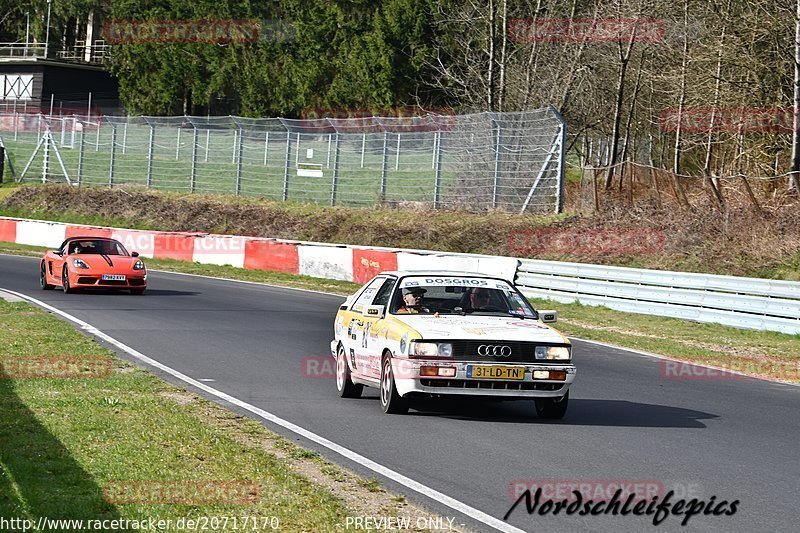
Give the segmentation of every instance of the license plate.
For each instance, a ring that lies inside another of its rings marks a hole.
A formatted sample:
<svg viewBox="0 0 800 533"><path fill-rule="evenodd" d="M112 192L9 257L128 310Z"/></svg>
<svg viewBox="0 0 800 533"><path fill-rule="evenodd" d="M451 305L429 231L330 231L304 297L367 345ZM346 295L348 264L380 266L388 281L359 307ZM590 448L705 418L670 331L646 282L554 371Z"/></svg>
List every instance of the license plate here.
<svg viewBox="0 0 800 533"><path fill-rule="evenodd" d="M481 366L467 365L467 376L474 379L502 379L523 380L524 378L525 369L521 367L489 366Z"/></svg>
<svg viewBox="0 0 800 533"><path fill-rule="evenodd" d="M102 276L102 280L111 281L125 281L127 276L123 275L117 275L105 274L103 275Z"/></svg>

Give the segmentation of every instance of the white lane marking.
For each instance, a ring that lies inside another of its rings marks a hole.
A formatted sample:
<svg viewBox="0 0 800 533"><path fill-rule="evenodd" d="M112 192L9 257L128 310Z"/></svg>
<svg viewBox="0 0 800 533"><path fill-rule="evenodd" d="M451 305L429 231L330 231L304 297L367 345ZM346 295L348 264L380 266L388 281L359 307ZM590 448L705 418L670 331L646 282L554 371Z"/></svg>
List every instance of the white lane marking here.
<svg viewBox="0 0 800 533"><path fill-rule="evenodd" d="M11 303L24 301L23 299L16 296L4 290L0 289L0 298L6 301Z"/></svg>
<svg viewBox="0 0 800 533"><path fill-rule="evenodd" d="M671 357L624 347L612 344L575 337L568 336L568 338L584 342L598 345L626 352L649 357L689 364L693 366L728 372L750 378L769 382L787 385L800 386L800 383L796 383L763 376L756 376L701 363L692 362ZM156 270L151 270L156 272L213 279L223 281L260 285L270 287L301 291L340 297L345 298L345 296L311 289L304 289L251 281L238 280L195 274ZM11 254L0 254L0 256L19 257L30 257Z"/></svg>
<svg viewBox="0 0 800 533"><path fill-rule="evenodd" d="M215 379L207 378L199 378L198 381L207 382L213 382L217 381Z"/></svg>
<svg viewBox="0 0 800 533"><path fill-rule="evenodd" d="M88 323L37 299L14 291L6 290L10 293L37 305L78 325L83 330L102 339L146 364L159 369L182 381L297 434L400 484L416 492L441 503L475 520L483 523L499 531L511 533L524 533L524 531L403 475L338 444L275 415L213 388L149 357L106 334Z"/></svg>
<svg viewBox="0 0 800 533"><path fill-rule="evenodd" d="M644 351L622 347L612 344L570 336L569 339L573 339L579 341L597 345L648 357L682 363L694 366L716 370L729 374L733 374L741 376L785 385L800 386L800 383L780 380L781 379L753 375L727 368L698 363Z"/></svg>

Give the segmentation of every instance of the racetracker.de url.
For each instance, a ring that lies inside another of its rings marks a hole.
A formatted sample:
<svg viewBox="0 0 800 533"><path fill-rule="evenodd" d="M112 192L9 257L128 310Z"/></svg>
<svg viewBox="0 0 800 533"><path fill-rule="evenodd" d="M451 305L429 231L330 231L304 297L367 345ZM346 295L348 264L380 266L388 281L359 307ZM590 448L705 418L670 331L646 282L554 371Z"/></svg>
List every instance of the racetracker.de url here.
<svg viewBox="0 0 800 533"><path fill-rule="evenodd" d="M20 531L24 533L28 531L49 532L74 531L105 531L128 530L151 531L215 531L220 530L259 531L280 530L280 519L275 516L208 516L172 518L152 518L136 520L119 518L115 519L56 519L42 516L35 520L24 518L10 518L0 517L0 531Z"/></svg>

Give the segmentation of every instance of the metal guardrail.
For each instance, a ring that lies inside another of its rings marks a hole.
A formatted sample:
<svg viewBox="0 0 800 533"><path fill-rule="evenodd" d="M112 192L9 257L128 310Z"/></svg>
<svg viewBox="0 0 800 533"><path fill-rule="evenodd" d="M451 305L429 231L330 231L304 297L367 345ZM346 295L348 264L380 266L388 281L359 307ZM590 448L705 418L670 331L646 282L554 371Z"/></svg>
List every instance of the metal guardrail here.
<svg viewBox="0 0 800 533"><path fill-rule="evenodd" d="M526 296L550 299L566 303L577 302L587 305L602 305L619 311L657 315L703 322L712 322L747 329L766 330L792 334L800 334L800 282L641 269L561 262L521 259L515 282Z"/></svg>

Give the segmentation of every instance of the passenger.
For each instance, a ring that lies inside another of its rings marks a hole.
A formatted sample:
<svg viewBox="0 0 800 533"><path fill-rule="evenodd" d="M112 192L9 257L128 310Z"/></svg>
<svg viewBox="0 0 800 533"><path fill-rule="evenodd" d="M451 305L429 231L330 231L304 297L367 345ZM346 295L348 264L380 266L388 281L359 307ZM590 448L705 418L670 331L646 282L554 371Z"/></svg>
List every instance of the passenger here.
<svg viewBox="0 0 800 533"><path fill-rule="evenodd" d="M483 309L487 307L490 299L490 294L488 289L482 288L472 288L469 297L470 304L470 308L475 310L479 310Z"/></svg>

